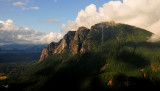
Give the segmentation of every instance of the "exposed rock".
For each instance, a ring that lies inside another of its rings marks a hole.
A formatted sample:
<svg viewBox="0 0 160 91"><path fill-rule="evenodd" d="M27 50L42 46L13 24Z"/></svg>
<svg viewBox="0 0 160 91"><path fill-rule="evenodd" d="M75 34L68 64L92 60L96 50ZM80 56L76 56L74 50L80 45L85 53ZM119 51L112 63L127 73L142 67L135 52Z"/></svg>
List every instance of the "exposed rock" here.
<svg viewBox="0 0 160 91"><path fill-rule="evenodd" d="M152 71L156 72L159 71L160 71L160 66L155 64L151 64L151 67ZM159 64L158 62L157 64Z"/></svg>
<svg viewBox="0 0 160 91"><path fill-rule="evenodd" d="M61 54L67 51L69 51L71 55L77 54L78 52L85 53L91 51L89 50L94 50L96 48L101 44L111 39L116 39L120 43L122 35L127 35L122 33L125 32L127 32L129 36L133 35L132 31L129 31L126 30L131 27L131 26L120 24L118 24L114 22L103 22L101 23L95 24L95 25L90 28L92 29L88 29L84 27L80 27L77 31L69 31L63 38L59 43L54 43L54 42L50 44L46 47L43 49L41 57L39 61L40 62L50 55L51 54ZM124 29L118 30L117 29L118 25L121 29L121 27ZM147 32L146 36L147 35L149 36L152 34ZM132 37L132 40L136 40L134 39L136 38ZM126 38L126 36L122 36L125 38ZM143 38L138 38L141 39L145 39ZM102 68L102 70L106 67ZM123 34L120 34L121 33Z"/></svg>
<svg viewBox="0 0 160 91"><path fill-rule="evenodd" d="M44 59L48 57L48 55L53 54L59 54L64 53L68 48L72 55L73 55L79 52L80 52L81 48L82 50L82 45L88 34L90 30L84 27L80 27L77 31L69 31L63 38L59 43L55 43L53 42L43 49L39 62L43 61Z"/></svg>
<svg viewBox="0 0 160 91"><path fill-rule="evenodd" d="M93 40L95 39L92 37L95 37L93 34L94 31L96 35L97 34L98 34L101 36L96 38L98 38L102 39L101 38L102 25L105 28L104 26L110 26L114 24L115 24L115 23L103 22L104 23L100 23L95 25L91 27L91 31L85 27L81 27L76 31L69 31L63 38L59 43L55 43L53 42L43 49L39 62L43 61L44 59L48 57L48 55L53 54L57 54L64 53L68 48L69 50L70 51L72 55L77 54L79 52L83 53L87 52L93 48L94 46L94 44L88 41Z"/></svg>
<svg viewBox="0 0 160 91"><path fill-rule="evenodd" d="M144 69L140 69L141 72L144 72Z"/></svg>
<svg viewBox="0 0 160 91"><path fill-rule="evenodd" d="M7 78L7 76L0 76L0 80L6 80Z"/></svg>
<svg viewBox="0 0 160 91"><path fill-rule="evenodd" d="M143 77L146 78L147 74L146 76L146 73L143 73Z"/></svg>
<svg viewBox="0 0 160 91"><path fill-rule="evenodd" d="M108 81L107 86L112 86L112 79Z"/></svg>
<svg viewBox="0 0 160 91"><path fill-rule="evenodd" d="M101 67L100 72L105 70L108 66L110 64L105 64L105 65Z"/></svg>
<svg viewBox="0 0 160 91"><path fill-rule="evenodd" d="M48 52L47 48L44 48L41 55L39 60L38 63L42 61L46 58L48 57Z"/></svg>
<svg viewBox="0 0 160 91"><path fill-rule="evenodd" d="M69 31L64 37L61 42L59 46L55 49L53 53L56 54L65 52L66 49L70 48L71 44L71 42L74 38L76 32L74 31Z"/></svg>
<svg viewBox="0 0 160 91"><path fill-rule="evenodd" d="M108 27L111 26L111 23L107 22L102 22L104 23L100 23L93 25L95 26L91 26L90 32L88 34L82 45L82 47L80 51L81 53L85 53L93 49L99 45L100 44L101 44L104 39L103 37L102 39L102 34L105 34L101 31L104 30L106 30L104 31L108 30ZM95 43L96 40L97 43Z"/></svg>
<svg viewBox="0 0 160 91"><path fill-rule="evenodd" d="M37 62L40 62L44 60L44 59L48 57L49 54L52 54L53 50L57 47L59 43L51 42L47 47L43 48L41 56L39 61Z"/></svg>
<svg viewBox="0 0 160 91"><path fill-rule="evenodd" d="M140 69L140 70L142 73L144 79L146 76L146 72L145 74L144 69Z"/></svg>
<svg viewBox="0 0 160 91"><path fill-rule="evenodd" d="M88 34L90 30L84 27L80 27L76 33L72 42L71 43L71 47L70 45L71 49L71 53L73 54L77 54L79 51L80 53L80 51L82 47L82 45Z"/></svg>
<svg viewBox="0 0 160 91"><path fill-rule="evenodd" d="M89 51L90 50L89 45L87 41L84 41L82 45L82 47L80 51L81 53L85 53Z"/></svg>

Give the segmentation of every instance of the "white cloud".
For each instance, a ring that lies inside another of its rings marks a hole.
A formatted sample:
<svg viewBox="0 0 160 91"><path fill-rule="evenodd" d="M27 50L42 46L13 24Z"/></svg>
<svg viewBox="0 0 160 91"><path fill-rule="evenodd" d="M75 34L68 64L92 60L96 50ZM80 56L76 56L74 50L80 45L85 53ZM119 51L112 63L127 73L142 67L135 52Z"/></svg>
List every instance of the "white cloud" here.
<svg viewBox="0 0 160 91"><path fill-rule="evenodd" d="M34 10L37 10L41 8L34 6L31 5L31 0L22 0L20 3L20 1L12 3L13 6L18 6L23 10L32 10L30 9Z"/></svg>
<svg viewBox="0 0 160 91"><path fill-rule="evenodd" d="M37 10L41 8L37 7L24 7L23 5L22 10L32 10L30 9Z"/></svg>
<svg viewBox="0 0 160 91"><path fill-rule="evenodd" d="M116 1L111 1L107 3L106 3L101 7L97 8L96 5L92 4L86 7L85 10L81 10L78 14L77 19L76 17L75 21L68 21L68 25L67 30L76 30L81 26L85 26L89 28L93 25L100 22L107 21L114 21L118 23L123 23L132 25L146 29L156 34L160 35L160 30L159 32L160 26L160 9L159 11L160 5L160 0L123 0L123 2L122 2L118 0Z"/></svg>
<svg viewBox="0 0 160 91"><path fill-rule="evenodd" d="M49 19L45 21L40 21L40 23L58 23L60 21L57 19Z"/></svg>
<svg viewBox="0 0 160 91"><path fill-rule="evenodd" d="M12 4L15 6L19 6L26 5L26 3L22 2L16 2Z"/></svg>
<svg viewBox="0 0 160 91"><path fill-rule="evenodd" d="M66 29L66 24L62 24L61 29L61 33L65 34L66 33L69 31L67 27Z"/></svg>
<svg viewBox="0 0 160 91"><path fill-rule="evenodd" d="M6 21L0 21L1 26L0 29L4 31L15 31L19 30L20 27L17 26L13 21L14 20L9 19L5 22Z"/></svg>
<svg viewBox="0 0 160 91"><path fill-rule="evenodd" d="M51 41L58 42L61 38L62 40L63 35L60 33L56 33L52 32L46 35L40 39L41 43L46 43L47 42L48 43L53 42Z"/></svg>
<svg viewBox="0 0 160 91"><path fill-rule="evenodd" d="M37 7L30 7L30 9L34 9L37 10L41 8Z"/></svg>
<svg viewBox="0 0 160 91"><path fill-rule="evenodd" d="M0 44L16 43L23 44L38 44L49 43L53 41L57 42L64 36L60 33L54 33L52 32L47 34L42 32L40 32L36 30L34 30L28 27L22 28L24 27L20 27L14 23L14 21L10 19L6 20L8 21L0 21Z"/></svg>
<svg viewBox="0 0 160 91"><path fill-rule="evenodd" d="M156 42L160 41L160 36L153 34L149 40L147 41L152 42Z"/></svg>

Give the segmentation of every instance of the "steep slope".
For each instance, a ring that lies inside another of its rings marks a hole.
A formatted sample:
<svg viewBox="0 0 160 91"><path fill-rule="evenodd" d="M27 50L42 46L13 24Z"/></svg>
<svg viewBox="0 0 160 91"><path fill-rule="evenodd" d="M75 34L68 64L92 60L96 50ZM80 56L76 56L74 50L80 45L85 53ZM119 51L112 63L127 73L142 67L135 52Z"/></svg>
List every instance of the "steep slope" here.
<svg viewBox="0 0 160 91"><path fill-rule="evenodd" d="M80 27L77 31L71 44L71 52L73 55L78 53L78 51L79 53L82 48L83 43L87 36L90 30L84 27Z"/></svg>
<svg viewBox="0 0 160 91"><path fill-rule="evenodd" d="M128 25L122 24L117 24L113 22L103 22L105 23L100 23L95 25L91 27L91 30L88 35L82 46L82 48L86 49L86 46L90 51L91 47L93 49L95 48L106 41L115 40L119 43L126 43L130 41L136 43L146 41L149 39L152 34L152 33L142 29Z"/></svg>
<svg viewBox="0 0 160 91"><path fill-rule="evenodd" d="M73 31L69 31L63 38L59 43L55 43L53 42L48 45L48 46L43 49L39 62L43 61L44 59L48 57L48 55L55 54L61 54L68 50L72 53L70 54L75 54L79 52L81 48L82 44L86 37L89 31L90 30L84 27L80 27L77 31L78 32Z"/></svg>
<svg viewBox="0 0 160 91"><path fill-rule="evenodd" d="M47 47L43 48L42 53L38 62L40 62L44 60L44 59L48 57L48 55L52 54L52 52L53 52L56 47L57 49L57 47L59 43L51 42Z"/></svg>
<svg viewBox="0 0 160 91"><path fill-rule="evenodd" d="M75 31L70 31L63 37L64 38L57 43L53 42L52 42L46 47L43 49L40 59L38 62L40 62L44 60L44 59L48 57L48 55L57 54L65 52L69 47L70 49L70 44L74 37L75 33Z"/></svg>
<svg viewBox="0 0 160 91"><path fill-rule="evenodd" d="M61 54L65 52L66 50L70 48L71 44L71 42L74 38L75 34L75 31L69 31L63 38L60 44L53 52L54 54L61 53Z"/></svg>
<svg viewBox="0 0 160 91"><path fill-rule="evenodd" d="M153 34L145 30L135 27L123 24L117 24L113 22L104 22L102 23L97 24L93 26L92 26L90 30L84 27L80 27L77 31L69 31L59 43L52 43L48 45L48 46L43 49L41 57L39 61L40 62L44 60L44 59L48 57L48 55L55 54L61 54L65 52L67 49L73 55L78 53L79 52L83 53L87 52L96 48L101 44L102 44L107 41L113 40L117 40L118 43L124 43L124 44L130 41L133 42L133 46L134 44L136 48L136 44L139 42L147 41L148 39L148 38Z"/></svg>

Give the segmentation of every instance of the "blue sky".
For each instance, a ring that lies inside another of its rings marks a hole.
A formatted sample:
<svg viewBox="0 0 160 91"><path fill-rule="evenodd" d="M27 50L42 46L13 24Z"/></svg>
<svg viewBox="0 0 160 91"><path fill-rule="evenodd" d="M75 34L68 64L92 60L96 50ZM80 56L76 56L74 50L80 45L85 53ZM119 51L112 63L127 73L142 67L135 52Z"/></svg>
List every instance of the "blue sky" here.
<svg viewBox="0 0 160 91"><path fill-rule="evenodd" d="M111 0L0 0L0 20L2 20L4 21L8 19L12 19L18 25L22 27L29 27L33 29L48 33L51 32L59 32L61 29L61 25L63 24L67 24L68 20L75 20L75 17L76 19L78 13L81 9L85 9L87 5L94 4L98 7L100 7L105 3L106 3ZM21 6L22 5L12 5L17 2L21 2L26 3L25 7L39 7L39 9L29 9L23 10ZM57 22L47 22L43 23L40 21L46 21L49 19L55 19L59 21ZM28 2L28 3L25 2L29 1Z"/></svg>
<svg viewBox="0 0 160 91"><path fill-rule="evenodd" d="M83 26L89 28L95 24L102 22L105 22L114 21L117 23L122 23L131 25L146 29L147 30L154 33L159 36L152 36L149 40L156 41L154 40L159 40L160 42L160 30L159 32L160 26L160 0L0 0L0 45L17 43L20 44L40 44L49 43L53 41L56 42L63 38L64 34L68 32L69 31L76 31L79 27ZM60 31L62 30L63 32Z"/></svg>

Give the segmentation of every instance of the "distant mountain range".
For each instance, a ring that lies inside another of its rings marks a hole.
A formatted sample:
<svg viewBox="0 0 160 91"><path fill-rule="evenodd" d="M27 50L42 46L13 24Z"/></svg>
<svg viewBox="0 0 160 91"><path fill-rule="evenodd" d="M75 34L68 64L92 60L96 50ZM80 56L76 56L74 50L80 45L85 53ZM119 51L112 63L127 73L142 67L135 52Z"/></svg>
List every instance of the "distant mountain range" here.
<svg viewBox="0 0 160 91"><path fill-rule="evenodd" d="M46 46L48 45L46 44L35 45L33 44L10 44L6 45L0 45L0 52L18 52L31 51L42 51L42 49Z"/></svg>

